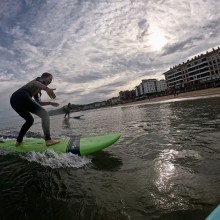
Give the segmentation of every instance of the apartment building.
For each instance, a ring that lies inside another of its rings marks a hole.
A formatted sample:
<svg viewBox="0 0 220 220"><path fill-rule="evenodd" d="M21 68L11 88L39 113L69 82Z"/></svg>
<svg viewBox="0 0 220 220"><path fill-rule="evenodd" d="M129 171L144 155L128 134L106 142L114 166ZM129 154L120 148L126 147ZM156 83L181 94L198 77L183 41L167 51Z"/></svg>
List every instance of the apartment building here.
<svg viewBox="0 0 220 220"><path fill-rule="evenodd" d="M135 90L130 90L132 91L129 90L125 90L127 91L120 91L119 93L119 97L120 101L126 101L131 100L135 98Z"/></svg>
<svg viewBox="0 0 220 220"><path fill-rule="evenodd" d="M135 89L136 93L136 97L139 97L144 95L148 95L164 91L167 89L167 85L165 80L159 80L159 81L155 79L149 79L145 80L142 80L142 81L138 87L137 85Z"/></svg>
<svg viewBox="0 0 220 220"><path fill-rule="evenodd" d="M163 79L158 81L157 79L156 84L156 88L157 92L162 92L167 90L167 84L165 80Z"/></svg>
<svg viewBox="0 0 220 220"><path fill-rule="evenodd" d="M220 49L219 47L216 49L213 48L211 52L206 51L206 54L201 54L198 56L196 56L190 60L186 60L188 61L170 68L170 70L164 73L167 85L169 89L175 88L176 89L182 89L188 87L203 85L208 85L209 83L213 83L220 80Z"/></svg>

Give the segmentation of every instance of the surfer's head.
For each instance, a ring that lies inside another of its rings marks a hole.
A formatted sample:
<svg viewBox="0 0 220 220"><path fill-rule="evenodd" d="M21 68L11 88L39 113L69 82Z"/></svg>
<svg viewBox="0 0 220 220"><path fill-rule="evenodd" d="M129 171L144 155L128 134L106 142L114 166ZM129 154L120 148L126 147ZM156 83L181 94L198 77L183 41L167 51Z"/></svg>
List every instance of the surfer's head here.
<svg viewBox="0 0 220 220"><path fill-rule="evenodd" d="M52 74L51 74L47 72L46 72L42 74L41 77L43 81L43 82L45 85L49 85L52 81L53 77Z"/></svg>

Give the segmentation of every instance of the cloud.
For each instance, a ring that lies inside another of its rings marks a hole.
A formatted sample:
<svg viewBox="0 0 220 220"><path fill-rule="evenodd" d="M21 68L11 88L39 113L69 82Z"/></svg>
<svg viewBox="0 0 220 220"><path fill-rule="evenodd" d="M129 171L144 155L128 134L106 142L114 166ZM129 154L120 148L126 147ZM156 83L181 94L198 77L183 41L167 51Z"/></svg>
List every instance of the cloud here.
<svg viewBox="0 0 220 220"><path fill-rule="evenodd" d="M9 0L1 2L0 15L1 22L0 27L0 87L6 90L15 90L21 85L45 72L50 72L55 76L51 87L57 88L57 100L63 105L70 99L79 104L104 100L117 95L121 90L132 89L144 79L151 78L163 78L162 73L166 71L172 66L187 60L191 56L220 45L219 37L220 31L219 16L220 2L212 0L207 1L195 0L187 1L145 0L131 1L127 0L109 1L96 0L92 1L66 0L59 1L31 0L25 0L17 1ZM10 98L9 94L4 93L4 90L0 90L4 102ZM44 94L42 98L49 99Z"/></svg>

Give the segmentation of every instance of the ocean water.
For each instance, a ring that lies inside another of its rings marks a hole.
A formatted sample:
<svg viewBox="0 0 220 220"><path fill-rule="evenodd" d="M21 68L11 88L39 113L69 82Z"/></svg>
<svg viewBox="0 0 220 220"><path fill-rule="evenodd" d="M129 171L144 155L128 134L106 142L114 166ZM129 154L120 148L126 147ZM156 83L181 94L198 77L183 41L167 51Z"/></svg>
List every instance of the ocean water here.
<svg viewBox="0 0 220 220"><path fill-rule="evenodd" d="M110 219L129 220L155 220L159 219L166 220L195 220L204 219L220 201L220 97L203 98L179 100L111 108L75 113L71 116L84 114L83 119L79 120L74 119L64 120L63 115L51 117L51 132L53 137L67 137L73 135L89 136L117 132L121 132L121 137L118 142L101 152L85 157L69 154L58 154L50 150L44 153L38 153L32 152L24 154L11 153L0 150L0 219L19 219L23 220L28 219L79 220L106 220ZM0 123L0 136L4 138L15 138L23 121L18 118L11 118L8 122ZM26 137L42 137L41 123L37 117L35 123Z"/></svg>

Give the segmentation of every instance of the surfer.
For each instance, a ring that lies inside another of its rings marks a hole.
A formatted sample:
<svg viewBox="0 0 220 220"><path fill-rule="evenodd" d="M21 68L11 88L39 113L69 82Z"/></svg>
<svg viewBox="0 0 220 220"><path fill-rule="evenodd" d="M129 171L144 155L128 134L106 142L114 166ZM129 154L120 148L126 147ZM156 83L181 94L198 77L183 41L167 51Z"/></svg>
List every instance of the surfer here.
<svg viewBox="0 0 220 220"><path fill-rule="evenodd" d="M46 146L50 146L58 143L61 141L57 140L51 139L50 132L50 121L48 112L41 106L50 105L57 107L59 104L55 102L42 102L40 98L41 96L41 90L45 90L47 94L51 99L55 99L56 96L53 90L56 90L47 87L52 81L53 77L51 74L46 72L41 75L42 76L37 78L31 81L13 93L10 100L11 105L14 110L26 121L21 128L21 129L17 138L16 147L21 146L24 136L33 124L34 120L33 116L30 114L32 113L40 117L42 121L42 127L44 135L45 141Z"/></svg>
<svg viewBox="0 0 220 220"><path fill-rule="evenodd" d="M68 105L63 106L63 111L64 109L65 114L64 118L66 118L67 114L69 119L70 115L70 111L72 108L71 103L68 103Z"/></svg>

